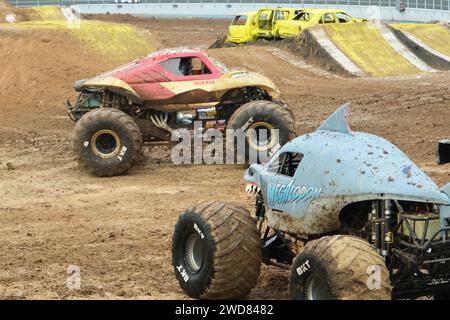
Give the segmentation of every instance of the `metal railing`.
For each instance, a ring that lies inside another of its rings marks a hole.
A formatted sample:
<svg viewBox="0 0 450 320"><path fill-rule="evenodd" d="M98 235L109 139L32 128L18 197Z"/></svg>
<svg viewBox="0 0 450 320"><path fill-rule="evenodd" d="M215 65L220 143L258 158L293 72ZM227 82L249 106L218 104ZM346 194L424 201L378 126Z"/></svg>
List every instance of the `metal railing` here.
<svg viewBox="0 0 450 320"><path fill-rule="evenodd" d="M323 5L365 6L395 7L396 0L140 0L140 3L217 3L223 4L224 3L243 3L266 4L293 5L302 5L306 6ZM10 3L18 7L44 6L53 5L65 6L81 4L115 4L114 0L9 0ZM439 10L450 11L450 0L404 0L406 8Z"/></svg>

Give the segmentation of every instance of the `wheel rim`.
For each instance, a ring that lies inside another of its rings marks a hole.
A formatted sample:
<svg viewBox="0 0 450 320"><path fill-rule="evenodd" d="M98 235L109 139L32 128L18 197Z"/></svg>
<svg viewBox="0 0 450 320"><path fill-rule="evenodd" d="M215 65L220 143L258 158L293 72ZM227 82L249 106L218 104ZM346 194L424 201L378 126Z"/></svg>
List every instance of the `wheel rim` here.
<svg viewBox="0 0 450 320"><path fill-rule="evenodd" d="M251 125L247 131L247 139L250 147L258 151L265 151L271 149L276 144L277 136L274 127L270 124L266 122L257 122ZM266 130L264 135L262 130Z"/></svg>
<svg viewBox="0 0 450 320"><path fill-rule="evenodd" d="M192 233L188 238L186 242L185 253L184 260L187 267L191 273L197 273L202 268L204 257L204 247L203 242L200 237L197 233Z"/></svg>
<svg viewBox="0 0 450 320"><path fill-rule="evenodd" d="M313 274L307 279L305 288L306 292L306 299L309 300L329 300L329 296L327 283L325 279L316 275Z"/></svg>
<svg viewBox="0 0 450 320"><path fill-rule="evenodd" d="M98 156L102 158L111 158L117 155L119 152L121 145L119 136L113 131L108 129L104 129L96 132L93 136L91 140L91 147L94 153Z"/></svg>

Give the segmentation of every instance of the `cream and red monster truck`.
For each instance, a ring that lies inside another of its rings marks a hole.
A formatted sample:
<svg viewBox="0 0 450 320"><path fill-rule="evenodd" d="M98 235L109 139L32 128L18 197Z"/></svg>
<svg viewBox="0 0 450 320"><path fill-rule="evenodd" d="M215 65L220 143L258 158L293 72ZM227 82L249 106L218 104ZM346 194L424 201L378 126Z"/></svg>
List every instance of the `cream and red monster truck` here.
<svg viewBox="0 0 450 320"><path fill-rule="evenodd" d="M298 137L287 143L265 164L253 164L246 170L247 192L255 196L255 215L251 215L246 209L237 204L218 201L202 202L190 208L180 216L173 235L172 254L175 274L182 289L191 297L205 299L231 299L245 297L257 283L261 262L290 269L289 291L291 298L312 300L333 299L371 299L416 298L422 296L432 296L436 299L450 299L450 183L440 188L397 147L383 138L368 133L351 131L348 125L348 105L344 105L333 114L314 132Z"/></svg>
<svg viewBox="0 0 450 320"><path fill-rule="evenodd" d="M294 119L287 105L282 102L279 91L271 80L260 74L243 70L229 70L220 62L201 51L186 49L166 49L90 79L77 81L74 86L75 90L81 92L74 106L67 102L69 115L76 123L73 133L73 148L79 163L96 176L111 176L125 173L135 164L141 153L142 144L146 142L171 141L172 131L182 128L192 129L195 121L201 121L203 129L212 128L224 131L228 129L242 129L246 135L246 150L253 148L261 152L284 144L295 136ZM264 138L259 139L261 130L265 132Z"/></svg>

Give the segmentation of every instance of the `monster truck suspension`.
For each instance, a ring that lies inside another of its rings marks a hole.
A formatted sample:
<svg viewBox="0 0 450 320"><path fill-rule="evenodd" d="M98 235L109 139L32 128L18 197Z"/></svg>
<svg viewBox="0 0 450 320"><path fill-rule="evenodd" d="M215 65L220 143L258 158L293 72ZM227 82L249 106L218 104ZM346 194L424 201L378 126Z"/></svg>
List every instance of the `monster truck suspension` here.
<svg viewBox="0 0 450 320"><path fill-rule="evenodd" d="M397 214L397 223L393 232L393 243L387 265L391 274L394 298L414 298L425 295L432 295L436 296L449 295L450 289L450 245L448 238L449 227L442 227L437 207L427 204L398 203L400 208Z"/></svg>
<svg viewBox="0 0 450 320"><path fill-rule="evenodd" d="M108 91L104 91L102 95L102 103L101 107L105 108L109 108L120 109L124 106L127 105L128 100L124 97L114 93Z"/></svg>
<svg viewBox="0 0 450 320"><path fill-rule="evenodd" d="M387 269L392 287L392 298L415 298L426 295L433 296L437 299L450 299L450 242L448 236L450 229L446 220L446 227L442 227L439 212L439 207L433 204L398 200L374 200L353 203L343 210L341 217L342 228L331 234L336 235L348 234L367 241L383 259ZM306 238L299 238L271 228L265 218L266 211L261 193L258 187L252 185L252 189L246 192L256 194L255 210L258 229L261 235L262 251L262 262L284 268L291 263L296 254L299 247L302 253L305 245L315 239L320 239L328 235L319 235Z"/></svg>
<svg viewBox="0 0 450 320"><path fill-rule="evenodd" d="M262 251L262 262L269 265L273 265L285 269L289 269L289 265L290 265L297 252L297 245L298 247L297 239L292 238L282 232L272 229L267 223L265 217L265 208L262 196L258 189L257 191L255 208L258 232L262 235L261 241ZM264 234L262 232L264 228Z"/></svg>
<svg viewBox="0 0 450 320"><path fill-rule="evenodd" d="M393 298L416 298L420 296L429 295L439 296L445 294L449 295L450 289L450 244L448 240L448 233L450 227L442 227L439 212L438 206L432 204L395 200L375 200L351 205L353 210L357 209L361 210L368 209L367 218L365 223L360 219L354 218L362 214L355 214L341 217L348 233L364 238L375 247L376 251L383 257L390 274L391 283L393 287L392 294Z"/></svg>
<svg viewBox="0 0 450 320"><path fill-rule="evenodd" d="M92 110L101 106L102 102L102 92L81 92L78 97L76 103L72 106L69 100L67 100L67 109L70 119L75 122L79 120L84 114Z"/></svg>
<svg viewBox="0 0 450 320"><path fill-rule="evenodd" d="M255 87L246 87L242 89L242 91L243 95L246 102L254 101L259 100L266 100L268 99L268 95L267 94L263 89Z"/></svg>
<svg viewBox="0 0 450 320"><path fill-rule="evenodd" d="M68 100L67 103L67 107L69 115L72 121L77 121L85 114L94 109L102 107L102 108L106 108L123 109L124 106L128 106L128 100L124 97L114 93L108 91L96 90L92 90L88 91L82 91L79 95L75 104L72 106Z"/></svg>

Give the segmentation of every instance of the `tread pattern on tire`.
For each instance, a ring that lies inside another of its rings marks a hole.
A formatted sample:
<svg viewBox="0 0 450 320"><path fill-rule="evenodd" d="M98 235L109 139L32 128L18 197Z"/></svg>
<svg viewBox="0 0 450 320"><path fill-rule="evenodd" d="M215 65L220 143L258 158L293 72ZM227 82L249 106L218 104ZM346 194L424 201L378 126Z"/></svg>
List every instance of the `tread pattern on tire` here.
<svg viewBox="0 0 450 320"><path fill-rule="evenodd" d="M271 113L275 115L286 123L289 130L289 139L292 139L296 137L295 124L295 119L292 113L286 104L280 105L274 102L266 100L255 100L247 103L238 108L229 119L228 123L231 128L238 118L244 113L250 112L250 110L262 110L260 111Z"/></svg>
<svg viewBox="0 0 450 320"><path fill-rule="evenodd" d="M255 222L247 210L234 203L214 201L200 203L188 209L188 212L196 213L202 216L205 221L209 224L215 241L214 264L214 275L208 287L200 297L203 299L234 299L243 297L248 294L255 285L259 276L261 263L261 257L260 236L256 227Z"/></svg>
<svg viewBox="0 0 450 320"><path fill-rule="evenodd" d="M326 236L319 239L308 242L301 253L308 253L314 255L323 261L327 267L327 271L330 276L331 288L333 294L337 299L356 300L364 299L371 300L387 300L391 299L391 287L389 277L389 273L386 267L383 259L369 243L357 237L344 235L339 235L335 236ZM369 289L367 282L368 277L367 268L370 265L379 265L381 273L381 288L374 290Z"/></svg>
<svg viewBox="0 0 450 320"><path fill-rule="evenodd" d="M140 159L143 142L141 133L139 128L132 118L121 110L109 108L99 108L85 114L76 124L72 133L72 144L77 162L88 171L88 172L97 176L106 177L122 174L126 172ZM124 124L127 130L130 134L130 138L133 142L138 147L131 151L131 159L122 165L119 172L113 172L103 168L90 166L82 156L81 147L82 149L83 142L79 140L83 132L85 132L90 124L101 119L114 119L119 122Z"/></svg>
<svg viewBox="0 0 450 320"><path fill-rule="evenodd" d="M272 120L267 122L274 122L274 118L277 125L272 124L275 128L280 130L279 141L280 146L295 138L297 135L295 129L295 118L285 103L279 104L272 101L264 100L256 100L244 104L237 109L230 118L227 125L227 129L239 129L251 118L257 113L259 116L264 115L263 117L270 117ZM234 139L226 140L226 148L229 150L234 150L234 154L237 155L236 145ZM249 154L249 145L247 140L246 143L245 158L241 159L245 161L245 163L250 163ZM257 161L260 162L259 155ZM255 121L260 121L260 119L256 119Z"/></svg>

